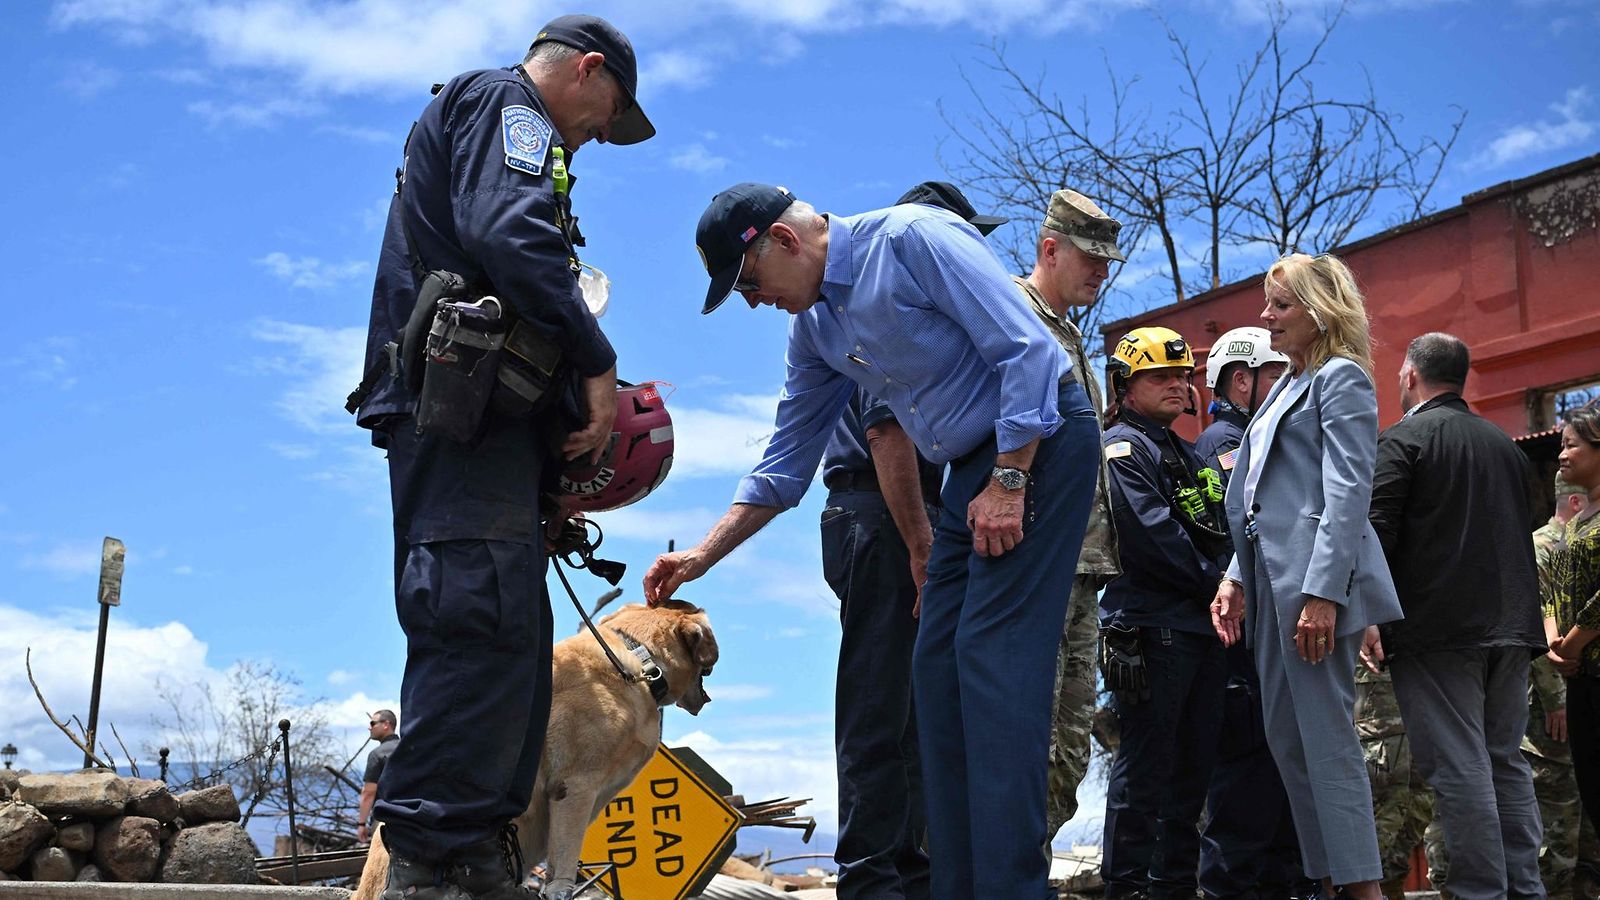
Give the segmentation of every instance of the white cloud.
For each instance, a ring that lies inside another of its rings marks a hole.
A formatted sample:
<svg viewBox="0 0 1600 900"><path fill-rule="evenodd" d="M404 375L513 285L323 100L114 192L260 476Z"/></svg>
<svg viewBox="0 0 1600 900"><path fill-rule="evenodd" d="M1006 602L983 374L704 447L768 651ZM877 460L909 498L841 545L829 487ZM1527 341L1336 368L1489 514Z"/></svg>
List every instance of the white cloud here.
<svg viewBox="0 0 1600 900"><path fill-rule="evenodd" d="M744 702L767 699L773 696L774 690L770 685L742 684L723 684L708 688L716 701L727 702Z"/></svg>
<svg viewBox="0 0 1600 900"><path fill-rule="evenodd" d="M726 167L730 161L727 157L718 156L711 152L704 144L697 142L689 145L669 158L669 164L675 168L700 174L705 174L720 171Z"/></svg>
<svg viewBox="0 0 1600 900"><path fill-rule="evenodd" d="M291 97L275 97L259 101L240 101L221 103L209 100L195 101L186 106L187 111L201 118L212 128L230 126L249 128L268 128L287 118L302 118L320 114L325 109L321 104Z"/></svg>
<svg viewBox="0 0 1600 900"><path fill-rule="evenodd" d="M354 260L338 263L325 262L315 257L304 257L294 258L283 252L273 252L253 261L295 288L322 290L334 287L343 282L366 275L372 270L367 261Z"/></svg>
<svg viewBox="0 0 1600 900"><path fill-rule="evenodd" d="M0 367L19 370L21 379L32 384L52 386L62 390L69 390L79 382L74 358L79 345L73 337L48 337L41 340L27 342L21 347L8 353L0 363Z"/></svg>
<svg viewBox="0 0 1600 900"><path fill-rule="evenodd" d="M193 566L185 564L173 568L171 573L181 576L190 576L194 574L195 570Z"/></svg>
<svg viewBox="0 0 1600 900"><path fill-rule="evenodd" d="M639 77L640 90L647 96L675 87L696 88L708 83L712 69L712 62L706 54L677 50L653 53L645 58Z"/></svg>
<svg viewBox="0 0 1600 900"><path fill-rule="evenodd" d="M300 460L312 458L318 455L319 449L313 446L301 444L289 444L275 443L268 446L281 457L290 460Z"/></svg>
<svg viewBox="0 0 1600 900"><path fill-rule="evenodd" d="M0 706L0 736L19 747L18 767L41 771L77 768L83 756L47 718L28 683L24 657L30 647L33 672L44 696L59 719L86 721L97 633L96 611L36 611L0 604L0 695L9 699ZM179 621L147 626L120 612L112 615L107 636L106 672L116 674L103 680L100 721L101 737L120 763L126 760L110 729L113 724L147 777L153 777L156 760L152 748L172 742L155 725L155 718L171 718L168 706L156 691L158 683L173 686L207 684L221 690L229 670L209 660L209 646ZM353 750L364 740L368 712L380 708L399 709L397 699L357 692L345 697L320 701L310 707L328 721L337 739Z"/></svg>
<svg viewBox="0 0 1600 900"><path fill-rule="evenodd" d="M796 139L765 134L760 138L765 144L776 149L783 150L793 149L804 145Z"/></svg>
<svg viewBox="0 0 1600 900"><path fill-rule="evenodd" d="M732 784L750 802L783 797L811 800L798 813L815 816L823 831L836 831L838 810L835 753L831 723L814 730L797 730L801 722L789 720L773 723L770 733L759 738L723 741L703 731L693 731L665 740L669 746L687 746L693 749ZM713 703L720 699L716 689L712 688Z"/></svg>
<svg viewBox="0 0 1600 900"><path fill-rule="evenodd" d="M22 561L22 568L46 571L60 578L74 578L98 573L102 558L101 547L87 544L79 545L61 544L44 553L27 555Z"/></svg>
<svg viewBox="0 0 1600 900"><path fill-rule="evenodd" d="M341 686L351 683L359 677L356 674L340 669L330 672L327 676L327 680L330 685Z"/></svg>
<svg viewBox="0 0 1600 900"><path fill-rule="evenodd" d="M634 539L660 542L664 547L666 540L675 539L685 545L705 534L721 515L721 511L705 507L671 510L664 510L648 503L642 503L616 510L597 514L593 516L608 538ZM678 472L675 462L673 472Z"/></svg>
<svg viewBox="0 0 1600 900"><path fill-rule="evenodd" d="M1568 89L1562 101L1550 105L1549 109L1556 114L1557 120L1541 119L1534 122L1516 124L1506 129L1481 152L1466 163L1469 169L1486 169L1500 166L1533 156L1547 154L1584 142L1600 130L1600 121L1591 115L1593 98L1587 85Z"/></svg>
<svg viewBox="0 0 1600 900"><path fill-rule="evenodd" d="M381 129L359 126L329 124L318 127L318 131L352 139L361 142L381 144L395 144L398 150L399 139L393 134Z"/></svg>
<svg viewBox="0 0 1600 900"><path fill-rule="evenodd" d="M776 394L763 396L728 394L715 399L716 409L672 406L675 440L672 476L675 480L711 475L742 475L750 471L760 459L765 445L773 430L777 401Z"/></svg>
<svg viewBox="0 0 1600 900"><path fill-rule="evenodd" d="M280 411L293 422L311 432L324 435L354 433L351 418L343 409L346 396L360 382L367 330L361 327L329 328L262 319L254 326L252 337L282 348L284 355L258 361L262 370L286 377L287 386L277 403Z"/></svg>

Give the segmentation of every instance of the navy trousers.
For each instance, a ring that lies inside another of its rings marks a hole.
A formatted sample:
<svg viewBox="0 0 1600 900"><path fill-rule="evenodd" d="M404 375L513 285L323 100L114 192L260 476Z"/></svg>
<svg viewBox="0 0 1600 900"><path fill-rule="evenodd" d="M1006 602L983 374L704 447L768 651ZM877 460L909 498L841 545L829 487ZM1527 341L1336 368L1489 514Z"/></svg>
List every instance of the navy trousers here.
<svg viewBox="0 0 1600 900"><path fill-rule="evenodd" d="M461 848L491 838L529 806L551 705L552 615L544 581L546 557L532 532L525 541L478 539L418 540L421 519L440 514L430 496L448 492L448 479L493 477L493 471L471 471L470 452L415 437L410 428L396 428L388 446L396 512L396 610L408 644L401 693L403 735L381 777L374 810L389 848L408 859L438 865ZM418 470L445 473L437 477L418 476ZM526 473L500 483L508 488Z"/></svg>
<svg viewBox="0 0 1600 900"><path fill-rule="evenodd" d="M1229 668L1217 757L1207 796L1208 816L1200 838L1199 887L1206 898L1249 900L1257 897L1277 900L1306 889L1289 802L1265 737L1259 684L1250 650L1240 642L1226 651Z"/></svg>
<svg viewBox="0 0 1600 900"><path fill-rule="evenodd" d="M840 823L835 853L839 900L926 900L929 896L929 860L921 845L927 829L911 689L912 654L918 621L911 615L917 592L909 569L909 554L880 493L873 491L837 491L830 494L821 524L824 576L840 600L842 632L836 686L836 754Z"/></svg>
<svg viewBox="0 0 1600 900"><path fill-rule="evenodd" d="M1226 678L1225 650L1215 635L1141 626L1141 645L1150 685L1150 698L1134 701L1119 693L1112 696L1120 727L1120 741L1108 775L1102 874L1107 898L1145 891L1151 898L1194 898L1199 849L1197 828L1215 758Z"/></svg>
<svg viewBox="0 0 1600 900"><path fill-rule="evenodd" d="M942 494L944 510L937 521L914 656L914 689L928 813L933 896L939 900L1037 900L1055 895L1047 888L1050 836L1046 832L1047 763L1056 655L1098 471L1098 427L1082 386L1064 385L1059 408L1065 420L1057 432L1039 443L1026 493L1022 543L998 558L976 555L966 520L967 505L983 488L995 462L993 443L953 462Z"/></svg>

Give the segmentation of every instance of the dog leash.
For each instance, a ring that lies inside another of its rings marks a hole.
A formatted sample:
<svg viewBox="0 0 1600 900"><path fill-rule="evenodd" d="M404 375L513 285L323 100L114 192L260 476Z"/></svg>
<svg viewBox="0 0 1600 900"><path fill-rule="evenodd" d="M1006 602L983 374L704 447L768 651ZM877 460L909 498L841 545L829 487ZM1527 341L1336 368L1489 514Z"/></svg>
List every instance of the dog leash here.
<svg viewBox="0 0 1600 900"><path fill-rule="evenodd" d="M643 645L632 647L630 651L640 663L640 671L637 675L628 672L607 642L602 638L588 613L578 599L567 578L559 555L551 554L551 560L559 579L583 622L622 678L629 683L648 682L653 696L657 693L656 683L662 680L664 674ZM578 549L579 555L585 555L585 549L592 552L585 539L583 547Z"/></svg>

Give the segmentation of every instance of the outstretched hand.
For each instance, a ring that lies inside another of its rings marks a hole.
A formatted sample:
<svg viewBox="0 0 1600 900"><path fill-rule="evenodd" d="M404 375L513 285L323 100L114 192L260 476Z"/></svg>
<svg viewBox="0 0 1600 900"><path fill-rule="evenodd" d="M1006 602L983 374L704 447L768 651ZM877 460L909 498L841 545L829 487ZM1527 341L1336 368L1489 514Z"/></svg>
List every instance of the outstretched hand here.
<svg viewBox="0 0 1600 900"><path fill-rule="evenodd" d="M661 554L650 566L643 578L643 591L648 606L654 607L669 599L680 586L703 575L708 567L702 563L696 550L690 550Z"/></svg>

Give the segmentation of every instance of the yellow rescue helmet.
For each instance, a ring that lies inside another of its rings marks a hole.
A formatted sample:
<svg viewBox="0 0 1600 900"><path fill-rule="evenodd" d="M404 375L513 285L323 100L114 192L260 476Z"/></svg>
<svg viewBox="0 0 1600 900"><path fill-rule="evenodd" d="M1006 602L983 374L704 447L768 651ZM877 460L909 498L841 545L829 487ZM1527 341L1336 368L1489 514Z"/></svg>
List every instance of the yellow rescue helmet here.
<svg viewBox="0 0 1600 900"><path fill-rule="evenodd" d="M1107 374L1114 393L1120 394L1131 377L1141 371L1171 368L1182 368L1192 371L1195 367L1194 357L1186 340L1174 330L1163 327L1142 327L1129 332L1119 340L1107 362Z"/></svg>

